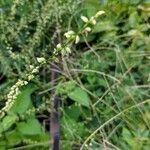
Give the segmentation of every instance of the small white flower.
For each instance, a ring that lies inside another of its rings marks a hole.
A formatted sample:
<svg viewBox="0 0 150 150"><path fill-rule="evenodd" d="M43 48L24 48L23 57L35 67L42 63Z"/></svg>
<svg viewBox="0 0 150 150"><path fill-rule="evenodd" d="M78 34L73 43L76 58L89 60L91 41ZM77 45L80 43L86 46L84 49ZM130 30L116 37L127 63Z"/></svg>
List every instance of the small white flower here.
<svg viewBox="0 0 150 150"><path fill-rule="evenodd" d="M83 16L81 16L81 19L86 23L89 21L87 17Z"/></svg>
<svg viewBox="0 0 150 150"><path fill-rule="evenodd" d="M67 32L63 35L67 38L72 38L70 37L74 36L75 32L74 34L74 31L71 30Z"/></svg>
<svg viewBox="0 0 150 150"><path fill-rule="evenodd" d="M7 98L10 99L12 98L12 95L8 95Z"/></svg>
<svg viewBox="0 0 150 150"><path fill-rule="evenodd" d="M29 65L29 67L31 70L35 68L34 67L33 65Z"/></svg>
<svg viewBox="0 0 150 150"><path fill-rule="evenodd" d="M37 73L38 71L38 69L36 68L34 69L33 69L32 73Z"/></svg>
<svg viewBox="0 0 150 150"><path fill-rule="evenodd" d="M57 50L58 49L61 49L62 47L62 45L60 43L56 45Z"/></svg>
<svg viewBox="0 0 150 150"><path fill-rule="evenodd" d="M11 87L11 91L13 91L16 87L16 85L14 85Z"/></svg>
<svg viewBox="0 0 150 150"><path fill-rule="evenodd" d="M19 89L20 88L16 88L15 90L16 94L18 93Z"/></svg>
<svg viewBox="0 0 150 150"><path fill-rule="evenodd" d="M16 82L16 86L22 86L23 85L23 81L19 79L17 83Z"/></svg>
<svg viewBox="0 0 150 150"><path fill-rule="evenodd" d="M85 143L85 147L88 147L87 143L86 145Z"/></svg>
<svg viewBox="0 0 150 150"><path fill-rule="evenodd" d="M75 40L75 44L79 43L80 39L81 38L77 35Z"/></svg>
<svg viewBox="0 0 150 150"><path fill-rule="evenodd" d="M27 85L29 83L26 81L24 81L24 85Z"/></svg>
<svg viewBox="0 0 150 150"><path fill-rule="evenodd" d="M96 18L105 13L105 11L101 10L103 11L98 11L95 16Z"/></svg>
<svg viewBox="0 0 150 150"><path fill-rule="evenodd" d="M89 27L87 27L86 26L85 31L90 32L91 30L91 28Z"/></svg>
<svg viewBox="0 0 150 150"><path fill-rule="evenodd" d="M91 17L90 21L94 26L96 23L96 21L94 17Z"/></svg>
<svg viewBox="0 0 150 150"><path fill-rule="evenodd" d="M62 49L61 54L64 56L70 53L71 53L71 49L68 47L66 47Z"/></svg>
<svg viewBox="0 0 150 150"><path fill-rule="evenodd" d="M92 143L89 143L89 146L92 146Z"/></svg>
<svg viewBox="0 0 150 150"><path fill-rule="evenodd" d="M65 48L67 53L71 53L71 49L68 47Z"/></svg>
<svg viewBox="0 0 150 150"><path fill-rule="evenodd" d="M29 81L33 79L35 77L33 75L29 75L28 78Z"/></svg>
<svg viewBox="0 0 150 150"><path fill-rule="evenodd" d="M17 95L21 94L21 93L20 89L17 94Z"/></svg>
<svg viewBox="0 0 150 150"><path fill-rule="evenodd" d="M42 64L46 63L46 61L44 57L40 57L40 59L38 56L37 61Z"/></svg>
<svg viewBox="0 0 150 150"><path fill-rule="evenodd" d="M54 50L53 54L57 55L58 52L56 48L54 48Z"/></svg>
<svg viewBox="0 0 150 150"><path fill-rule="evenodd" d="M18 97L15 95L14 94L13 99L16 99Z"/></svg>
<svg viewBox="0 0 150 150"><path fill-rule="evenodd" d="M14 94L14 90L16 89L13 90L9 92L9 95L13 95Z"/></svg>

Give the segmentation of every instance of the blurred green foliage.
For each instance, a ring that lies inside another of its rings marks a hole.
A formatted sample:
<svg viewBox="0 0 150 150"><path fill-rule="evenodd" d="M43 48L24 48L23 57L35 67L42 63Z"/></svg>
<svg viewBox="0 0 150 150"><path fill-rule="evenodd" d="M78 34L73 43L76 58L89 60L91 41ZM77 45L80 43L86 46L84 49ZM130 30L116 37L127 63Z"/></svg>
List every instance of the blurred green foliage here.
<svg viewBox="0 0 150 150"><path fill-rule="evenodd" d="M63 59L61 72L62 74L58 80L56 87L51 86L50 76L51 72L50 66L51 62L41 68L39 75L27 86L21 88L21 94L17 97L15 105L5 117L1 119L0 126L0 149L20 148L24 146L24 149L48 149L49 143L49 136L47 128L47 122L49 118L49 103L52 96L50 92L52 88L55 88L61 99L61 149L68 150L75 150L79 149L86 139L92 134L92 136L85 145L84 149L94 150L99 149L119 149L148 150L150 146L150 111L150 103L143 103L150 99L150 40L149 36L150 30L150 26L149 22L150 16L150 4L148 0L136 0L132 1L126 0L83 0L85 1L61 0L56 1L52 0L40 0L34 1L26 0L22 1L12 0L1 0L0 3L0 95L0 109L4 107L7 100L6 95L9 91L11 87L19 78L23 78L25 73L29 70L28 66L32 64L36 64L36 57L42 57L49 58L51 55L56 44L62 40L64 32L71 29L75 31L79 30L83 23L80 18L81 14L90 17L100 10L103 10L107 13L99 19L90 36L81 38L79 44L72 47L72 54L68 57ZM123 111L133 106L137 106L127 112ZM122 114L114 119L111 118L122 112ZM102 128L93 135L94 131L102 126Z"/></svg>

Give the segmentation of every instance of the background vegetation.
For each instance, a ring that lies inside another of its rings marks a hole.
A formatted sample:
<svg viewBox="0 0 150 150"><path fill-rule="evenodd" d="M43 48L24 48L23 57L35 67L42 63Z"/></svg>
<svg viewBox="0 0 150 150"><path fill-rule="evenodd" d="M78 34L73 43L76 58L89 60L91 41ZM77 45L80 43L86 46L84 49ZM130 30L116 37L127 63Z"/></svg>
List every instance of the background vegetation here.
<svg viewBox="0 0 150 150"><path fill-rule="evenodd" d="M56 0L1 0L0 3L0 107L1 109L0 114L1 118L0 125L0 150L7 149L48 149L49 145L49 116L51 105L51 90L55 89L56 93L60 95L61 101L61 106L60 110L61 114L61 149L68 150L89 149L87 150L110 149L119 149L148 150L150 146L150 103L150 40L149 36L150 32L150 4L148 0L136 0L132 1L126 0L83 0ZM52 62L50 61L40 67L40 71L33 80L21 88L21 93L17 97L12 108L7 112L2 111L8 100L7 96L10 91L12 86L20 79L24 79L26 74L30 73L30 65L37 65L36 57L43 57L48 60L52 55L54 47L60 42L64 40L63 34L69 30L79 31L84 22L80 19L81 15L89 17L93 16L98 10L105 10L105 15L100 18L89 36L85 37L81 37L80 41L77 45L73 45L69 56L63 57L61 66L57 66L57 71L61 73L57 81L57 85L53 87L50 79L51 73L51 66Z"/></svg>

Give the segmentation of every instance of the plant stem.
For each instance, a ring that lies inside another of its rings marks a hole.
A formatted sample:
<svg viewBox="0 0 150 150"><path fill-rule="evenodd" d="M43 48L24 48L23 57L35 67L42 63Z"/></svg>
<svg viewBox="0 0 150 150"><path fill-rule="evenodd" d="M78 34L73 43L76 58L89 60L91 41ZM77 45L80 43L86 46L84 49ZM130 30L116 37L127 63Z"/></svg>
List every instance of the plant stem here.
<svg viewBox="0 0 150 150"><path fill-rule="evenodd" d="M52 111L50 117L50 130L53 141L52 148L52 150L59 150L59 146L60 134L59 119L59 100L60 102L58 95L56 95L54 90L52 90L52 96L53 94L52 103ZM52 72L51 76L52 86L55 86L55 82L58 77L59 77L59 73L56 71L54 70L57 70L56 66L58 65L54 64L52 66Z"/></svg>

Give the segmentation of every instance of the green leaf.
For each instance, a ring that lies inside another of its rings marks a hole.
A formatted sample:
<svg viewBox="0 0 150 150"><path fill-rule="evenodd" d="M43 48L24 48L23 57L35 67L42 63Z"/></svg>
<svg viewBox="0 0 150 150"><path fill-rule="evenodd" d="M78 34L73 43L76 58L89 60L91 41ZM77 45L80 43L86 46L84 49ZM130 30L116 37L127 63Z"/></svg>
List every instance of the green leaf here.
<svg viewBox="0 0 150 150"><path fill-rule="evenodd" d="M0 141L0 150L6 150L6 148L7 142L3 140L4 141Z"/></svg>
<svg viewBox="0 0 150 150"><path fill-rule="evenodd" d="M77 120L81 114L80 108L78 106L72 105L68 107L66 107L65 111L67 115L71 118L75 120Z"/></svg>
<svg viewBox="0 0 150 150"><path fill-rule="evenodd" d="M13 114L12 114L10 115L9 115L5 117L4 118L1 123L0 126L0 133L7 130L8 129L15 123L18 118L17 115Z"/></svg>
<svg viewBox="0 0 150 150"><path fill-rule="evenodd" d="M107 31L115 31L119 29L115 26L114 26L113 22L109 21L101 21L103 22L98 22L95 26L92 32L92 33L96 33L105 31L109 32Z"/></svg>
<svg viewBox="0 0 150 150"><path fill-rule="evenodd" d="M68 93L69 98L75 101L84 106L89 107L90 98L89 97L87 93L79 87L76 87L72 92Z"/></svg>
<svg viewBox="0 0 150 150"><path fill-rule="evenodd" d="M99 1L95 0L86 0L84 4L84 7L87 13L88 17L90 17L94 15L100 8L100 4Z"/></svg>
<svg viewBox="0 0 150 150"><path fill-rule="evenodd" d="M67 81L69 82L65 82L59 85L58 84L57 90L58 94L66 94L66 92L72 91L75 87L76 86L74 82L72 81Z"/></svg>
<svg viewBox="0 0 150 150"><path fill-rule="evenodd" d="M88 82L92 85L96 82L97 82L97 78L93 75L88 75L87 78Z"/></svg>
<svg viewBox="0 0 150 150"><path fill-rule="evenodd" d="M21 122L17 124L17 130L23 134L26 135L34 135L41 134L42 133L42 129L41 124L36 120L38 119L31 118L29 119L25 122Z"/></svg>
<svg viewBox="0 0 150 150"><path fill-rule="evenodd" d="M14 146L20 144L22 139L21 134L15 130L11 131L7 133L6 132L6 136L5 134L7 140L7 144L10 146Z"/></svg>
<svg viewBox="0 0 150 150"><path fill-rule="evenodd" d="M136 11L134 11L130 14L129 21L129 25L133 28L134 28L138 25L138 21L139 21L138 15Z"/></svg>
<svg viewBox="0 0 150 150"><path fill-rule="evenodd" d="M131 133L127 128L123 128L123 133L122 131L123 139L131 146L133 143L132 137L133 138Z"/></svg>
<svg viewBox="0 0 150 150"><path fill-rule="evenodd" d="M88 42L90 42L94 40L95 36L96 35L88 35L85 40L85 37L81 37L79 44L80 43L85 43L85 41Z"/></svg>
<svg viewBox="0 0 150 150"><path fill-rule="evenodd" d="M64 134L63 134L65 139L74 140L78 138L78 137L82 138L83 137L87 134L87 129L84 124L85 123L79 122L78 122L69 117L65 116L63 116L61 120L62 130Z"/></svg>
<svg viewBox="0 0 150 150"><path fill-rule="evenodd" d="M31 97L31 95L33 92L34 91L37 89L33 84L30 84L24 88L21 92L21 93L17 98L14 105L13 106L10 110L10 112L13 112L19 114L23 114L28 109L32 106Z"/></svg>
<svg viewBox="0 0 150 150"><path fill-rule="evenodd" d="M26 140L30 139L34 141L44 142L48 142L50 138L49 135L49 133L48 132L44 133L46 132L42 132L42 133L34 135L24 135L23 139L25 140L26 138ZM45 145L43 146L49 146L47 145L43 144Z"/></svg>

